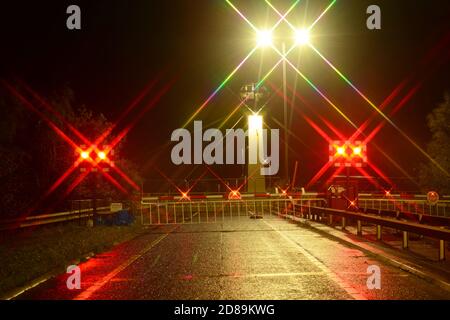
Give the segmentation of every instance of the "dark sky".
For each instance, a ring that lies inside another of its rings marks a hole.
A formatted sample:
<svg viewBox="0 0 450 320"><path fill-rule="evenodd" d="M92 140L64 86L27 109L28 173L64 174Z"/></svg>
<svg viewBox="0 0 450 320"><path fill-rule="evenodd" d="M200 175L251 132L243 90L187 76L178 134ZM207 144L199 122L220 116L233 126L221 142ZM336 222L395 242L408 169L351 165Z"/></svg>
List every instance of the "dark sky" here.
<svg viewBox="0 0 450 320"><path fill-rule="evenodd" d="M0 6L1 77L19 77L44 94L67 84L74 90L78 104L85 104L114 121L130 102L158 73L163 72L156 90L176 76L176 82L167 95L137 123L128 136L127 152L145 171L147 177L157 176L148 162L157 151L161 151L157 165L177 176L169 165L170 149L161 149L170 139L171 131L180 127L254 46L253 33L247 24L222 0L187 0L165 1L139 0L40 1L6 0ZM378 106L404 80L409 80L386 110L387 115L411 89L422 83L415 94L392 119L405 132L423 148L429 138L425 117L442 98L445 91L450 89L449 44L450 1L446 0L339 0L312 30L312 43ZM301 113L294 113L292 130L299 140L292 138L290 146L295 151L290 158L300 162L300 182L305 183L327 160L327 142L314 131L300 114L305 114L324 129L331 137L336 138L323 124L315 112L326 119L346 136L354 131L337 113L301 79L288 68L288 85L294 86L307 103L296 100L294 105ZM300 70L358 125L373 113L371 107L347 85L311 50L301 50ZM257 81L260 65L264 74L277 60L277 54L266 50L257 52L197 118L207 124L223 119L239 101L236 96L243 83ZM412 175L419 162L426 159L388 124L373 141ZM277 17L261 0L234 0L234 4L258 27L270 26ZM302 0L287 19L296 25L309 25L331 1L325 0ZM71 4L80 5L82 12L82 31L66 30L66 7ZM382 8L382 30L371 31L366 28L366 8L373 3ZM266 110L268 125L277 127L271 117L282 120L282 99L273 93ZM403 176L372 147L368 153L374 163L390 176ZM268 87L281 85L281 67L268 78ZM240 168L216 168L224 176L240 176ZM292 1L273 0L272 4L284 12ZM299 49L288 58L296 64L299 59ZM370 132L382 119L378 116L365 133ZM275 31L277 37L288 30L283 26ZM227 129L241 116L240 112L228 123ZM183 168L179 171L180 177L193 168Z"/></svg>

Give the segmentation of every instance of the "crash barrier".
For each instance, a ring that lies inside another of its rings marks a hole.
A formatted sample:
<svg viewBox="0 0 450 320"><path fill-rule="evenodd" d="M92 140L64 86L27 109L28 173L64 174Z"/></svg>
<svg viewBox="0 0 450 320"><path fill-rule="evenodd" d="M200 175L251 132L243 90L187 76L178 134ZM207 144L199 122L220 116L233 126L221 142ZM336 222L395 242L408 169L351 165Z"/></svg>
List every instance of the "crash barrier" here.
<svg viewBox="0 0 450 320"><path fill-rule="evenodd" d="M326 221L328 218L328 224L333 225L333 217L340 217L343 230L350 220L356 222L357 236L362 236L363 230L363 223L376 226L376 234L377 240L382 240L382 233L383 227L386 227L402 231L402 247L406 250L409 246L409 240L410 234L417 234L436 239L439 241L439 248L438 257L440 261L445 260L445 242L450 240L450 230L441 226L433 226L421 224L418 222L398 220L399 218L386 217L356 212L347 211L314 206L307 206L299 204L293 206L293 210L283 215L285 217L300 217L317 221Z"/></svg>
<svg viewBox="0 0 450 320"><path fill-rule="evenodd" d="M11 230L37 226L47 225L51 224L77 220L81 222L83 219L87 219L93 216L93 211L94 201L90 199L85 200L75 200L71 201L71 209L67 211L55 213L36 215L31 215L19 218L0 220L0 230ZM107 215L111 214L110 209L110 200L98 199L96 202L96 207L98 215Z"/></svg>
<svg viewBox="0 0 450 320"><path fill-rule="evenodd" d="M364 210L367 209L391 211L397 211L408 212L416 214L423 214L441 217L450 217L450 200L439 200L436 204L432 204L427 201L426 196L416 196L411 199L407 199L394 197L386 198L374 198L376 197L367 198L360 196L358 199L358 207Z"/></svg>
<svg viewBox="0 0 450 320"><path fill-rule="evenodd" d="M412 221L428 225L439 226L450 227L450 217L437 216L419 213L410 212L410 211L391 210L387 210L364 208L360 208L359 212L378 215L379 216Z"/></svg>

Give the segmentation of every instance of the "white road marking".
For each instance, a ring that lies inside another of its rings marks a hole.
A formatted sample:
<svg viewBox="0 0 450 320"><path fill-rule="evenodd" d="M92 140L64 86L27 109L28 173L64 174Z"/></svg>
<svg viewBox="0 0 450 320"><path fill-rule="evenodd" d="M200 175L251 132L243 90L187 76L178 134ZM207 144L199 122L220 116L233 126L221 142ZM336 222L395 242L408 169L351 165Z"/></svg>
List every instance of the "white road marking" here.
<svg viewBox="0 0 450 320"><path fill-rule="evenodd" d="M118 274L122 271L128 267L145 254L164 239L172 232L178 227L176 227L164 234L152 242L137 254L133 256L126 261L93 285L88 288L74 298L74 300L86 300L90 298L93 294L104 286Z"/></svg>
<svg viewBox="0 0 450 320"><path fill-rule="evenodd" d="M262 221L270 227L275 231L284 239L295 246L307 259L326 274L331 280L337 284L346 292L353 298L357 300L366 300L368 299L352 286L349 284L337 274L331 270L325 265L307 251L299 244L293 240L288 237L266 221Z"/></svg>

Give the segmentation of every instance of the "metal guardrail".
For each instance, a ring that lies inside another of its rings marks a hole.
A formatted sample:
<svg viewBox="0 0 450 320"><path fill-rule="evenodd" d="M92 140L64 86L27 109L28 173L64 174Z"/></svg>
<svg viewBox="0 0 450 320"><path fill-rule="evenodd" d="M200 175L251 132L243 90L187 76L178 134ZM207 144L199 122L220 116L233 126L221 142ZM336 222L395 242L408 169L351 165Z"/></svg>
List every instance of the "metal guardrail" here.
<svg viewBox="0 0 450 320"><path fill-rule="evenodd" d="M93 214L93 208L87 208L74 211L69 211L57 213L32 216L28 216L21 219L12 219L0 221L0 230L10 230L43 225L61 222L91 217ZM108 210L111 208L108 206L98 207L97 210L102 211ZM104 214L106 213L98 212L100 214Z"/></svg>
<svg viewBox="0 0 450 320"><path fill-rule="evenodd" d="M420 199L382 198L366 198L358 197L358 206L363 209L374 209L381 210L394 211L399 210L403 212L405 211L417 214L427 214L433 216L450 217L450 200L441 200L436 204L429 204L426 199Z"/></svg>
<svg viewBox="0 0 450 320"><path fill-rule="evenodd" d="M321 217L328 216L329 220L329 224L333 225L333 217L335 216L340 217L343 229L345 229L347 222L347 218L356 221L357 227L357 235L362 236L362 222L368 223L376 226L376 235L378 240L382 241L382 227L392 228L403 232L402 247L406 250L409 246L409 234L411 233L425 236L439 240L439 261L445 260L445 241L450 241L450 230L443 227L424 225L417 222L406 221L367 214L327 208L319 207L296 205L291 213L295 218L299 212L299 214L308 219L317 220Z"/></svg>
<svg viewBox="0 0 450 320"><path fill-rule="evenodd" d="M406 212L398 210L394 211L392 210L370 209L362 209L362 213L377 214L375 215L389 217L398 219L402 219L420 223L421 224L450 227L450 217L437 216L419 213L410 212Z"/></svg>

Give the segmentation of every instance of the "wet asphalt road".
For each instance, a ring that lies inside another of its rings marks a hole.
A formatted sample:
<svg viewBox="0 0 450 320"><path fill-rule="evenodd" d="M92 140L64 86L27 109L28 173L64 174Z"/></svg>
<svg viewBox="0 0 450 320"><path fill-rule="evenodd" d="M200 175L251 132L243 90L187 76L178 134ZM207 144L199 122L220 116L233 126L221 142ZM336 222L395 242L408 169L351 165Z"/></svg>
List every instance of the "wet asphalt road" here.
<svg viewBox="0 0 450 320"><path fill-rule="evenodd" d="M17 299L290 299L450 299L450 293L439 288L413 275L375 260L361 252L322 236L308 229L273 216L262 219L241 218L210 224L195 224L175 226L168 225L149 228L145 234L129 242L119 245L109 252L97 256L79 265L81 269L81 290L68 290L66 284L68 274L63 274L40 285L21 295ZM381 270L381 289L369 290L367 286L367 267L377 265Z"/></svg>

